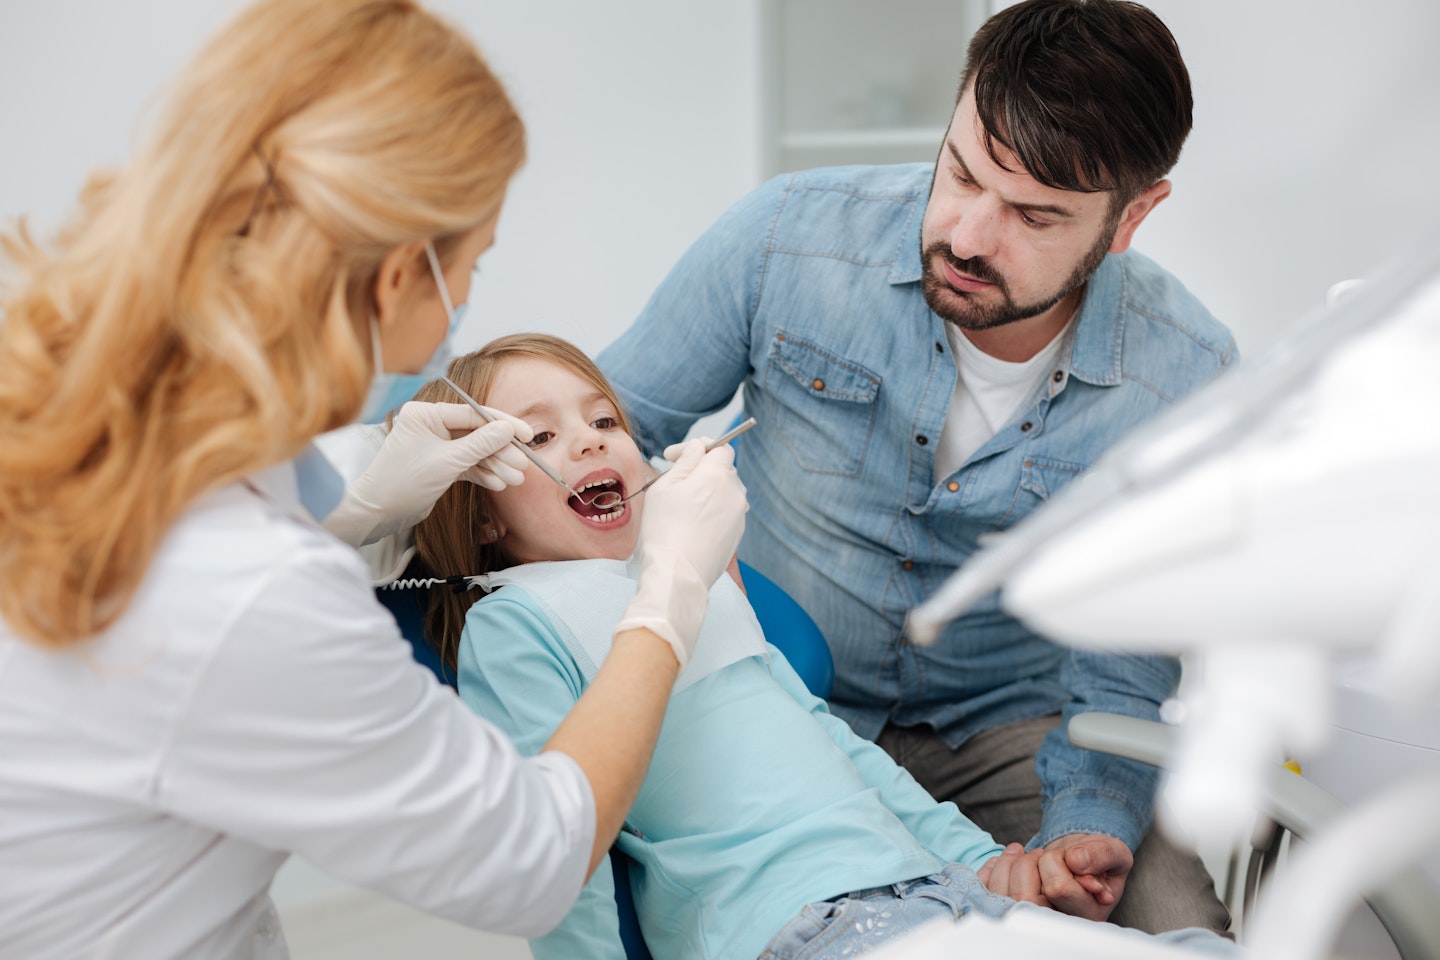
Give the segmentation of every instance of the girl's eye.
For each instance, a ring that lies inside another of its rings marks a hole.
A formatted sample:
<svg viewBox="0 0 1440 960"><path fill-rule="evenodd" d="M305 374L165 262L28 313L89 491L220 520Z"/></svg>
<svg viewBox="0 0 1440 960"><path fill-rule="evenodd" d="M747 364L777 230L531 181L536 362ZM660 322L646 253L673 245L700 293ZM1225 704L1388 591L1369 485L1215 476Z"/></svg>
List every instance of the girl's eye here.
<svg viewBox="0 0 1440 960"><path fill-rule="evenodd" d="M527 445L533 449L542 446L553 438L553 433L546 431L537 431Z"/></svg>
<svg viewBox="0 0 1440 960"><path fill-rule="evenodd" d="M598 430L611 430L619 428L618 418L608 416L599 418L592 423L593 427Z"/></svg>

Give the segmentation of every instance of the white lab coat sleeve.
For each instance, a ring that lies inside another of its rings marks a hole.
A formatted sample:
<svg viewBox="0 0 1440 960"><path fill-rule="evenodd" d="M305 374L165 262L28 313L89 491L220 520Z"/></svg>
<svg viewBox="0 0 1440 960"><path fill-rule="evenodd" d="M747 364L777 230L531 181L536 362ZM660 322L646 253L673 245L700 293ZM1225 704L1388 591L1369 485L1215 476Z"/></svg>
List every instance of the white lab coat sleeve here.
<svg viewBox="0 0 1440 960"><path fill-rule="evenodd" d="M584 884L595 828L594 796L577 764L558 752L523 758L496 728L476 716L415 662L389 614L375 600L359 558L339 544L317 536L270 575L237 616L191 693L153 786L157 804L175 815L274 849L294 851L335 876L472 927L531 937L547 932L564 916Z"/></svg>
<svg viewBox="0 0 1440 960"><path fill-rule="evenodd" d="M347 485L354 483L369 467L386 439L388 428L382 424L353 424L317 437L314 443ZM375 586L383 586L400 579L416 552L412 527L355 548L369 568L370 582Z"/></svg>

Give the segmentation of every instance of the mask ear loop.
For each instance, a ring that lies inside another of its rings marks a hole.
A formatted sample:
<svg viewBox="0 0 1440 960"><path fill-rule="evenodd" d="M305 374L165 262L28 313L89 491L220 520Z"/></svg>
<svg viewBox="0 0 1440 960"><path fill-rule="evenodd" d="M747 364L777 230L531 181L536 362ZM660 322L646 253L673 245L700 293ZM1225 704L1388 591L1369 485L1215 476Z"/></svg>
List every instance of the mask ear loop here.
<svg viewBox="0 0 1440 960"><path fill-rule="evenodd" d="M378 325L378 318L372 310L370 317L370 336L374 369L371 377L379 377L384 373L382 348Z"/></svg>
<svg viewBox="0 0 1440 960"><path fill-rule="evenodd" d="M456 324L455 310L432 240L426 239L426 253L433 277L437 285L442 303L445 310L449 327L453 335Z"/></svg>

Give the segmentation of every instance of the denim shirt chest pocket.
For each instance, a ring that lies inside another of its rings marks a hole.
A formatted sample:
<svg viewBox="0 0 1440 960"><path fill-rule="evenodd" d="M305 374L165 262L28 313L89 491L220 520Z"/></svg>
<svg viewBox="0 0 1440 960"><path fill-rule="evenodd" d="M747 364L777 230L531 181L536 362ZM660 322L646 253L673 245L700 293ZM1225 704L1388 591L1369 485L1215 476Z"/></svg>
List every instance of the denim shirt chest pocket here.
<svg viewBox="0 0 1440 960"><path fill-rule="evenodd" d="M812 473L854 477L860 472L874 425L876 402L882 379L863 365L847 360L817 345L781 331L771 341L765 375L764 389L773 406L768 412L776 433L799 466Z"/></svg>
<svg viewBox="0 0 1440 960"><path fill-rule="evenodd" d="M1020 481L1020 489L1002 527L1008 527L1018 522L1056 493L1065 485L1078 477L1088 469L1088 465L1060 459L1031 455L1023 459Z"/></svg>

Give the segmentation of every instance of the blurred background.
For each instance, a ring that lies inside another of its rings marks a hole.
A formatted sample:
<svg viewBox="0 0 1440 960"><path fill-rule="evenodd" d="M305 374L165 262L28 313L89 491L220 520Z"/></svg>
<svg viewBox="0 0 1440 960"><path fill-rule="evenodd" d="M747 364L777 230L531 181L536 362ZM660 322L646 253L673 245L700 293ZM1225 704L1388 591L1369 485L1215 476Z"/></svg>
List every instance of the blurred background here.
<svg viewBox="0 0 1440 960"><path fill-rule="evenodd" d="M530 160L511 188L495 248L485 256L457 348L464 351L505 332L536 329L568 337L593 354L622 332L684 248L742 193L779 171L834 163L933 160L951 110L965 45L976 24L1005 3L983 0L630 0L517 3L512 0L435 0L432 5L470 33L506 83L528 127ZM1149 4L1173 30L1189 65L1195 94L1195 129L1174 172L1174 194L1142 226L1135 245L1180 277L1236 333L1243 351L1254 359L1317 308L1332 282L1367 274L1433 236L1440 218L1440 129L1436 106L1440 91L1440 5L1431 0L1151 0ZM89 170L124 163L167 79L243 2L233 0L0 0L0 220L27 214L41 236L62 222ZM276 889L296 959L383 956L417 948L429 957L476 956L476 935L420 920L396 905L342 888L300 863L283 872ZM484 957L528 957L523 944L487 937Z"/></svg>
<svg viewBox="0 0 1440 960"><path fill-rule="evenodd" d="M469 31L508 85L529 127L530 160L513 185L496 248L485 258L461 348L513 330L546 329L598 351L625 327L684 248L728 205L764 178L782 170L832 163L934 159L970 31L998 5L991 0L615 0L555 0L541 5L490 0L438 0L433 5ZM1155 0L1150 4L1174 31L1192 73L1196 126L1174 174L1175 194L1143 225L1135 244L1179 276L1229 325L1252 356L1317 304L1332 281L1362 275L1427 238L1440 216L1440 183L1431 171L1440 150L1440 61L1432 47L1440 31L1440 5L1430 0L1207 0ZM41 227L57 224L91 167L123 163L162 85L241 0L0 0L0 219L28 212Z"/></svg>

